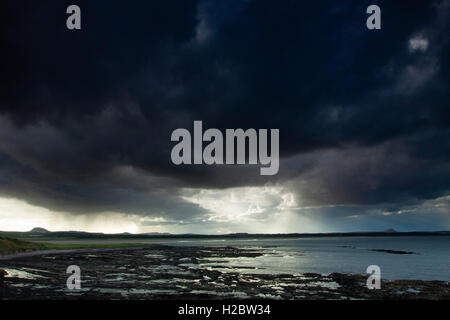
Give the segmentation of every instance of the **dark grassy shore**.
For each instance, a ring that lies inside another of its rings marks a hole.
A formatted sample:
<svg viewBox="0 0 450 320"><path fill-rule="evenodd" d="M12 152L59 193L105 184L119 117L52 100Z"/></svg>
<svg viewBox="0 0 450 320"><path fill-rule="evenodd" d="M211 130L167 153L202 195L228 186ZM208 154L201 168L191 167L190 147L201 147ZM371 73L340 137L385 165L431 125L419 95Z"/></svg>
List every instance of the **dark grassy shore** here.
<svg viewBox="0 0 450 320"><path fill-rule="evenodd" d="M30 252L44 250L57 250L80 249L91 249L114 248L144 247L148 244L136 243L102 243L98 244L84 243L71 243L67 244L63 243L39 242L34 242L17 239L12 238L0 237L0 255L19 254L17 253Z"/></svg>
<svg viewBox="0 0 450 320"><path fill-rule="evenodd" d="M29 251L41 250L45 249L45 245L37 243L26 241L21 240L12 238L0 237L0 254L7 254L20 252Z"/></svg>
<svg viewBox="0 0 450 320"><path fill-rule="evenodd" d="M75 250L61 250L41 251L33 256L28 255L3 257L0 261L0 269L5 269L9 274L3 281L0 291L0 299L199 299L436 299L450 299L450 287L447 282L414 280L382 281L381 290L372 290L366 289L366 276L334 273L325 275L311 273L303 274L266 274L261 270L246 266L225 264L226 258L247 257L258 257L271 252L264 248L247 249L231 247L177 247L154 245L153 246L124 248L83 248ZM66 283L68 275L66 271L69 265L78 265L81 269L82 289L77 291L67 290Z"/></svg>

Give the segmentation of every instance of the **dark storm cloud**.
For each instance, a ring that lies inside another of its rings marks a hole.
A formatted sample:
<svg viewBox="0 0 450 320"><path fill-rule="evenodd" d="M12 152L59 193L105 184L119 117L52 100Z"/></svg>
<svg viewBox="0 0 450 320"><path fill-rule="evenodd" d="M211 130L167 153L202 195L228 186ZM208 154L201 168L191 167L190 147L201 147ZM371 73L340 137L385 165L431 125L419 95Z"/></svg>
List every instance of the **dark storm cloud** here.
<svg viewBox="0 0 450 320"><path fill-rule="evenodd" d="M281 164L286 168L286 187L297 191L299 203L303 206L342 205L377 205L384 206L394 203L398 205L415 205L426 199L434 199L443 195L448 188L450 165L449 159L450 149L450 130L438 133L432 132L427 134L397 139L375 146L324 151L294 157ZM433 140L434 146L428 144Z"/></svg>
<svg viewBox="0 0 450 320"><path fill-rule="evenodd" d="M82 31L68 31L65 27L65 9L74 1L4 1L1 13L3 58L0 79L0 146L3 176L0 180L1 193L53 208L72 212L119 211L179 216L201 213L198 207L186 203L178 197L181 187L220 188L262 184L268 181L290 185L306 205L365 204L418 201L448 193L449 169L449 45L448 31L449 1L249 1L149 1L130 4L122 1L76 1L82 10ZM175 167L170 163L171 131L180 127L191 128L193 120L203 120L204 127L227 128L280 128L282 165L278 177L262 178L255 168L217 167ZM382 7L382 31L369 31L365 26L367 6L375 3ZM410 46L410 39L422 39L427 45L416 50ZM129 167L136 173L125 178L121 169Z"/></svg>
<svg viewBox="0 0 450 320"><path fill-rule="evenodd" d="M23 199L33 204L59 211L77 214L108 212L130 213L150 216L165 217L169 219L183 219L187 217L192 218L206 213L205 210L194 204L182 200L177 191L173 189L171 180L152 177L144 177L130 167L123 167L94 178L80 182L67 179L63 179L38 172L30 167L20 165L12 159L2 155L0 159L1 168L0 173L0 196L11 197Z"/></svg>

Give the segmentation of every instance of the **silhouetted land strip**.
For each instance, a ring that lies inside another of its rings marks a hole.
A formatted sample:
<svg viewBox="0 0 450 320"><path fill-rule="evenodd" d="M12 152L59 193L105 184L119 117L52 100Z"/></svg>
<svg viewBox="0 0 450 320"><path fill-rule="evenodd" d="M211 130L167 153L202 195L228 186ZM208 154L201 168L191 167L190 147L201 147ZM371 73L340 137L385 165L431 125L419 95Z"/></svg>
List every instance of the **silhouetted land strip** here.
<svg viewBox="0 0 450 320"><path fill-rule="evenodd" d="M450 236L450 231L422 232L361 232L339 233L300 233L278 234L254 234L242 233L218 235L186 234L115 234L93 233L75 231L53 232L8 232L0 231L0 237L6 237L35 240L56 239L141 239L161 239L165 240L170 239L253 239L257 238L262 239L267 238L271 239L292 238L309 238L332 237L380 237L427 236Z"/></svg>

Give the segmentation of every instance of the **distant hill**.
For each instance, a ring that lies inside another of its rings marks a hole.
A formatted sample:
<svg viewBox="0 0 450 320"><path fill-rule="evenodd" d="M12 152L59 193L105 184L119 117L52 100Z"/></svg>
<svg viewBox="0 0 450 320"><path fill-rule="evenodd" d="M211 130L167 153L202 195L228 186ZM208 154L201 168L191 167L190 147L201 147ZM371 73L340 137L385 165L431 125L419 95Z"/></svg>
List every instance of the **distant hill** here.
<svg viewBox="0 0 450 320"><path fill-rule="evenodd" d="M396 233L397 231L391 228L386 230L383 232L390 233Z"/></svg>
<svg viewBox="0 0 450 320"><path fill-rule="evenodd" d="M28 232L33 233L49 233L51 232L43 228L37 227L34 228L30 231Z"/></svg>
<svg viewBox="0 0 450 320"><path fill-rule="evenodd" d="M171 235L171 233L166 233L154 232L150 232L148 233L143 233L140 235L152 235L150 236L154 235L152 236L159 235L163 235L168 236L166 235Z"/></svg>

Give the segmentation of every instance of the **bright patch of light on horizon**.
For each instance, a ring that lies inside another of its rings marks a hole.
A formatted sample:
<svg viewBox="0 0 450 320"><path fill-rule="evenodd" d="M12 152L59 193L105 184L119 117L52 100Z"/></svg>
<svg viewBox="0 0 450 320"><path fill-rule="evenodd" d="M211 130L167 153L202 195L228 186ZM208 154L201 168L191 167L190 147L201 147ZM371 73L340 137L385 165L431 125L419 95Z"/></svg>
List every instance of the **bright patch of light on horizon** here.
<svg viewBox="0 0 450 320"><path fill-rule="evenodd" d="M315 232L321 229L319 225L308 218L300 214L296 198L292 193L280 186L263 186L261 187L244 187L220 190L196 190L186 189L186 195L182 199L196 204L210 212L207 217L207 221L214 224L221 225L233 226L234 232L267 233L308 232Z"/></svg>
<svg viewBox="0 0 450 320"><path fill-rule="evenodd" d="M257 216L263 214L269 209L275 209L284 203L283 196L280 188L265 186L263 187L246 187L221 190L201 190L194 194L182 197L185 200L194 203L211 212L209 219L210 221L225 222L245 221Z"/></svg>
<svg viewBox="0 0 450 320"><path fill-rule="evenodd" d="M9 198L0 198L0 231L29 231L36 227L41 227L53 231L84 231L89 232L120 233L125 232L134 233L138 232L139 228L132 217L129 218L125 215L118 213L87 214L81 215L70 215L66 213L53 211L45 208L33 205L21 200Z"/></svg>
<svg viewBox="0 0 450 320"><path fill-rule="evenodd" d="M0 231L28 231L35 227L42 227L47 229L51 228L50 221L54 218L52 212L44 208L33 206L23 201L6 198L0 198Z"/></svg>

